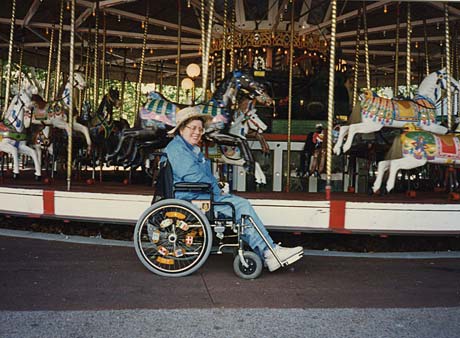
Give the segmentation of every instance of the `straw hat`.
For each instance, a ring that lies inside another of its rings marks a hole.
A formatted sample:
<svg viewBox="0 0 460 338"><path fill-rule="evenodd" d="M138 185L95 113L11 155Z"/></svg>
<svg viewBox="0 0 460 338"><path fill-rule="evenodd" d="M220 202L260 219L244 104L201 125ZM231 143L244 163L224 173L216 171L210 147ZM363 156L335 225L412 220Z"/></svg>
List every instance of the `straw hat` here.
<svg viewBox="0 0 460 338"><path fill-rule="evenodd" d="M176 113L176 125L172 130L168 131L168 134L175 134L182 124L189 119L195 117L201 118L203 121L205 123L212 119L212 116L207 114L203 114L200 109L199 106L190 106L192 107L187 107L180 110Z"/></svg>

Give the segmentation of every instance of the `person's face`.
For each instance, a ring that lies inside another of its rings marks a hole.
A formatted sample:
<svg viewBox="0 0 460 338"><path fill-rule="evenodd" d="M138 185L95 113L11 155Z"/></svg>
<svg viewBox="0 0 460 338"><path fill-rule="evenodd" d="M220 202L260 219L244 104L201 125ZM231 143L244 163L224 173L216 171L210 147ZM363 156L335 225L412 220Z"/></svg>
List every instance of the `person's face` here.
<svg viewBox="0 0 460 338"><path fill-rule="evenodd" d="M181 136L189 143L193 146L198 145L201 139L201 137L204 131L204 128L202 120L198 119L187 122L185 125L180 131Z"/></svg>

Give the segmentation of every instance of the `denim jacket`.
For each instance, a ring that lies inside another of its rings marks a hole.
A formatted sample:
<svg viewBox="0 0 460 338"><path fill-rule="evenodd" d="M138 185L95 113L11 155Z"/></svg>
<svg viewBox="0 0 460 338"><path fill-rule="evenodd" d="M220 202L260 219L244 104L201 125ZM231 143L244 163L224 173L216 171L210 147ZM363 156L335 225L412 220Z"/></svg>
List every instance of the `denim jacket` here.
<svg viewBox="0 0 460 338"><path fill-rule="evenodd" d="M172 167L174 183L183 182L191 182L210 183L215 197L219 196L221 192L216 179L212 173L211 168L210 161L206 159L198 146L193 146L186 141L182 136L176 135L172 141L168 145L165 149L165 152ZM187 200L200 199L208 199L210 195L191 192L176 192L176 198Z"/></svg>

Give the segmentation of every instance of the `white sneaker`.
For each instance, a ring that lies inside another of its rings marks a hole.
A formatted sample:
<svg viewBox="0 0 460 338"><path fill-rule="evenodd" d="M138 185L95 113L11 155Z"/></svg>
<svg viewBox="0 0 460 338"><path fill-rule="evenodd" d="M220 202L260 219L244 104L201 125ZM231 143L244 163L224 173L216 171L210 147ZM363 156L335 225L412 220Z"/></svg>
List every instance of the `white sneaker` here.
<svg viewBox="0 0 460 338"><path fill-rule="evenodd" d="M276 245L274 249L273 249L278 256L279 259L284 266L284 264L288 265L293 263L302 258L303 254L303 247L300 246L292 248L286 248ZM268 268L270 272L274 271L281 267L279 262L270 250L266 250L264 253L265 263Z"/></svg>

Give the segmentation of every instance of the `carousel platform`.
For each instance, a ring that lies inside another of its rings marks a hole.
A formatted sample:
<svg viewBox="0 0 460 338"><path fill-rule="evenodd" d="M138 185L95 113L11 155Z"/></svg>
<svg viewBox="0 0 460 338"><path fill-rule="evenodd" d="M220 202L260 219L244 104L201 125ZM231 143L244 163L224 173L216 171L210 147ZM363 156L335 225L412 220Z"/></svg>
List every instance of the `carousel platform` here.
<svg viewBox="0 0 460 338"><path fill-rule="evenodd" d="M289 192L236 192L236 194L249 199L269 229L285 231L306 232L362 233L379 234L427 234L431 235L460 234L460 203L449 199L448 193L418 193L415 197L394 193L382 196L356 193L331 192L331 200L327 200L325 193ZM7 172L2 178L0 185L0 213L6 215L97 222L112 224L134 224L145 209L150 205L154 189L149 183L123 184L123 178L118 177L118 181L114 180L101 182L97 180L89 185L86 179L74 179L68 192L66 180L58 177L50 182L43 180L37 183L27 173L18 180L13 180Z"/></svg>

